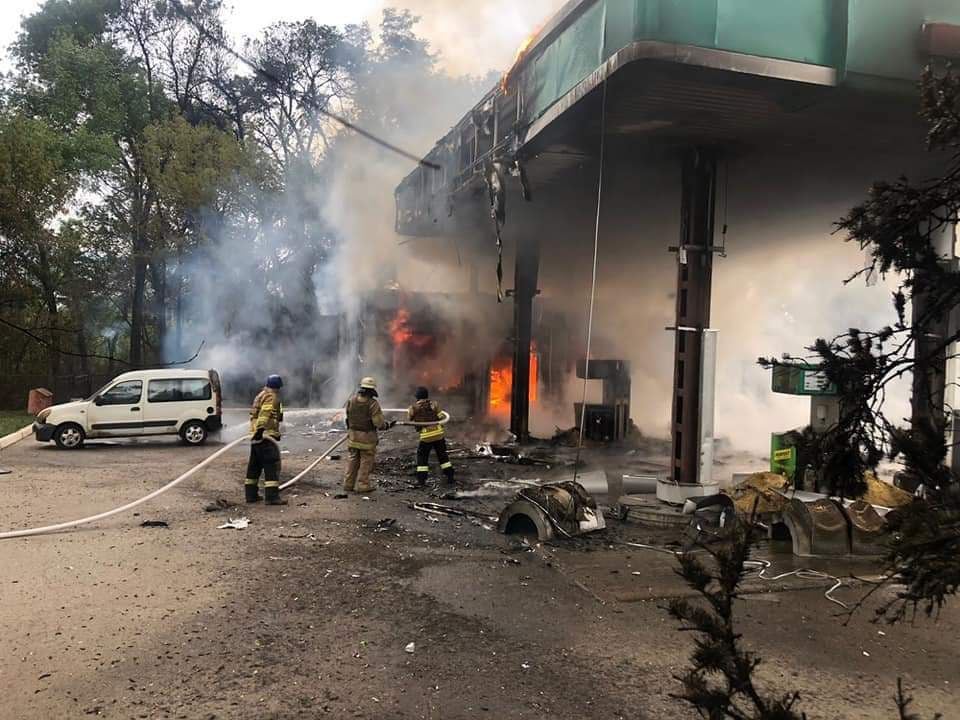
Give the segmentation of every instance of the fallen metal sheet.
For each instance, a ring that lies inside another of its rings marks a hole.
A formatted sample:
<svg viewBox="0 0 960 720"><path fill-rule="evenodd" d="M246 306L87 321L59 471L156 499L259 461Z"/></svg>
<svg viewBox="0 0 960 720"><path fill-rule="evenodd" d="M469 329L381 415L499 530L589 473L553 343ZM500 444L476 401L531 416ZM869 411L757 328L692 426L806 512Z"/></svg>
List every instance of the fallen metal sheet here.
<svg viewBox="0 0 960 720"><path fill-rule="evenodd" d="M827 498L820 498L810 502L804 502L799 499L791 499L783 513L783 520L790 532L794 554L800 557L825 556L831 557L844 556L851 554L850 537L847 517L839 503Z"/></svg>
<svg viewBox="0 0 960 720"><path fill-rule="evenodd" d="M851 553L860 556L882 556L888 551L887 544L889 537L889 529L886 521L871 504L863 500L859 500L844 508L850 523Z"/></svg>
<svg viewBox="0 0 960 720"><path fill-rule="evenodd" d="M515 500L504 509L498 521L498 528L501 533L512 534L535 529L538 538L543 541L559 537L571 537L605 528L605 519L598 510L595 500L579 483L563 482L525 488L519 491Z"/></svg>

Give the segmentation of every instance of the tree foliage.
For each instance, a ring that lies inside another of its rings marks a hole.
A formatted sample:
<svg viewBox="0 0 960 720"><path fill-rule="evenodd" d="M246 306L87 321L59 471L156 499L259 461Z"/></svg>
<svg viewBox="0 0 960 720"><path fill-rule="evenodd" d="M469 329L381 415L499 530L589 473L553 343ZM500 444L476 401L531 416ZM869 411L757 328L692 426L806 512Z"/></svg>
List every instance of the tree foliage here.
<svg viewBox="0 0 960 720"><path fill-rule="evenodd" d="M0 368L7 376L45 373L53 384L56 376L112 373L120 366L144 366L175 360L192 350L182 345L205 308L194 275L214 262L226 262L221 246L251 248L244 259L216 269L241 296L263 298L269 316L254 319L225 311L223 333L243 332L243 343L266 343L275 324L283 332L310 334L318 316L316 277L330 261L340 237L324 214L334 167L331 157L344 132L324 115L325 110L387 128L398 120L389 108L391 86L406 72L405 83L438 78L425 42L414 33L416 18L405 12L386 10L377 40L368 25L338 28L308 20L272 24L241 45L262 73L240 64L225 46L223 0L47 0L22 22L20 36L11 50L16 69L0 92L0 316Z"/></svg>
<svg viewBox="0 0 960 720"><path fill-rule="evenodd" d="M960 337L960 327L951 320L960 304L960 276L955 261L945 260L960 215L960 75L948 68L937 71L927 68L922 79L922 114L929 126L928 145L943 161L943 172L930 180L914 181L905 177L874 183L865 201L855 207L839 222L839 230L868 254L868 265L851 278L875 274L894 274L900 282L892 298L894 320L886 327L871 330L853 329L833 339L818 339L811 348L813 359L839 388L842 408L839 424L822 435L808 434L805 451L833 493L851 498L861 493L866 473L873 472L884 458L904 464L903 478L922 489L923 498L893 520L895 533L889 559L890 578L903 584L895 599L881 608L880 614L894 622L921 608L931 615L957 590L960 579L960 501L957 478L947 463L948 449L946 434L953 410L945 407L943 387L947 360ZM913 381L912 419L908 428L888 416L884 403L889 385L905 378ZM760 359L766 367L777 363L772 359Z"/></svg>

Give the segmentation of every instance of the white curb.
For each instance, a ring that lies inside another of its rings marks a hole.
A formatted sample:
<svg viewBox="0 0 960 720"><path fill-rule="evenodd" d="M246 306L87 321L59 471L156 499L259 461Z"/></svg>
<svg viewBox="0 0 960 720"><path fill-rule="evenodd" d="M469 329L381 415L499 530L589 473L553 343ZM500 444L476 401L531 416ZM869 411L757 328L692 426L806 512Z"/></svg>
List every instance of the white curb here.
<svg viewBox="0 0 960 720"><path fill-rule="evenodd" d="M0 438L0 451L16 443L32 434L32 424Z"/></svg>

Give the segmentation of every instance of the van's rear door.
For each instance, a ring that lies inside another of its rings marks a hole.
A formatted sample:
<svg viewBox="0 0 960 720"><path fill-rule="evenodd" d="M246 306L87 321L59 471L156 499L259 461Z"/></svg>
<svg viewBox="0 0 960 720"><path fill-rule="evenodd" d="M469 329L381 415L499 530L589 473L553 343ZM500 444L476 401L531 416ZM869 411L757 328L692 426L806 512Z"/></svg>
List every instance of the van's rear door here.
<svg viewBox="0 0 960 720"><path fill-rule="evenodd" d="M167 434L176 432L183 422L194 419L204 421L212 408L213 398L212 385L208 378L199 375L195 377L152 378L148 381L146 394L144 434Z"/></svg>

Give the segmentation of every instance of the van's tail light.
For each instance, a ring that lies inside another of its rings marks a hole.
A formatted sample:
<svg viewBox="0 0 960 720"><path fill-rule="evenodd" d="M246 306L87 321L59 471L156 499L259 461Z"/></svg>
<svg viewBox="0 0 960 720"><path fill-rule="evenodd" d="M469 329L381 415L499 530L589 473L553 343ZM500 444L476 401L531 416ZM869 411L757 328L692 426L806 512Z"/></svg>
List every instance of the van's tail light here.
<svg viewBox="0 0 960 720"><path fill-rule="evenodd" d="M209 370L209 375L212 387L216 396L216 416L222 416L222 398L221 385L219 375L214 369Z"/></svg>

